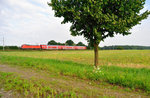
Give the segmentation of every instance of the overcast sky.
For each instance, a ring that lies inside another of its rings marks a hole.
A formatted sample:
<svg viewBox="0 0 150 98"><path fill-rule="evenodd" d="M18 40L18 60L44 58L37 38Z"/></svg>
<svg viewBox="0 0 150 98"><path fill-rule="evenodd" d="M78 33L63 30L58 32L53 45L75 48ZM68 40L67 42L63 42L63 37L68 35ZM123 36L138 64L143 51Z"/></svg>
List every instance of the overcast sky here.
<svg viewBox="0 0 150 98"><path fill-rule="evenodd" d="M62 18L60 18L54 17L54 13L51 8L47 5L47 2L51 0L0 0L0 45L2 45L2 41L3 37L1 36L4 36L5 40L5 45L17 45L19 46L23 44L46 44L50 40L54 40L60 42L64 42L69 39L71 39L76 43L80 41L81 41L86 44L87 44L86 40L81 36L82 37L72 37L69 30L70 24L61 24ZM108 38L103 42L100 43L100 46L117 45L139 45L150 46L150 15L147 19L142 21L141 24L136 26L131 30L132 34L124 37L120 35L117 35L113 38ZM146 0L145 8L142 10L150 10L150 0Z"/></svg>

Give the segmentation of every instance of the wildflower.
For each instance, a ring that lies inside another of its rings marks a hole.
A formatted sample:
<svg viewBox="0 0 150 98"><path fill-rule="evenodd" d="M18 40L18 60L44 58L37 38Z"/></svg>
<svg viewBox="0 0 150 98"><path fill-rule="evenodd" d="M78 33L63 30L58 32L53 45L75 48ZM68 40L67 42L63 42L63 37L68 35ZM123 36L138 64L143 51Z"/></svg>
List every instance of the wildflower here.
<svg viewBox="0 0 150 98"><path fill-rule="evenodd" d="M95 67L94 65L93 73L98 74L102 74L103 76L103 73L101 67Z"/></svg>

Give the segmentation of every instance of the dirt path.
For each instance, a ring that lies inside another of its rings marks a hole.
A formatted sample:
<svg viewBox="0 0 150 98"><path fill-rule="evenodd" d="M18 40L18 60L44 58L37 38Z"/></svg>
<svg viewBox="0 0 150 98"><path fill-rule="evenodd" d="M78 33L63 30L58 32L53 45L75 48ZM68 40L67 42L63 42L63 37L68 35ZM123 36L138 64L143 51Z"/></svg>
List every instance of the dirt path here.
<svg viewBox="0 0 150 98"><path fill-rule="evenodd" d="M12 72L16 75L20 75L21 77L29 80L34 78L34 79L38 80L42 80L47 81L47 85L56 90L61 91L69 91L73 90L74 91L78 94L80 94L87 98L88 96L93 97L106 96L108 97L113 96L119 98L125 98L129 97L134 98L148 98L148 96L144 96L143 94L139 94L138 92L127 92L121 88L120 87L113 89L114 86L111 86L111 85L93 82L89 80L78 79L77 77L73 77L65 76L54 73L53 73L42 71L37 70L33 69L18 67L11 66L5 65L0 65L0 71L3 72ZM3 98L8 93L10 92L4 92L6 93L2 93L3 94ZM0 90L0 95L1 93L2 91L3 90Z"/></svg>

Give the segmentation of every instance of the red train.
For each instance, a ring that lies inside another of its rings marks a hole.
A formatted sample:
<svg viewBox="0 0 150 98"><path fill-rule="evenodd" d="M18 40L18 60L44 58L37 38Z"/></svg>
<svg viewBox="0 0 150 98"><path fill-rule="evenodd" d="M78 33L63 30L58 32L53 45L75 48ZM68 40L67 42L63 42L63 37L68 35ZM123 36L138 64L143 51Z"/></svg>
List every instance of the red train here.
<svg viewBox="0 0 150 98"><path fill-rule="evenodd" d="M86 46L69 46L55 45L27 45L25 44L21 46L21 49L30 49L41 50L39 49L46 50L53 50L51 49L58 50L62 50L60 49L69 50L85 50L86 48Z"/></svg>

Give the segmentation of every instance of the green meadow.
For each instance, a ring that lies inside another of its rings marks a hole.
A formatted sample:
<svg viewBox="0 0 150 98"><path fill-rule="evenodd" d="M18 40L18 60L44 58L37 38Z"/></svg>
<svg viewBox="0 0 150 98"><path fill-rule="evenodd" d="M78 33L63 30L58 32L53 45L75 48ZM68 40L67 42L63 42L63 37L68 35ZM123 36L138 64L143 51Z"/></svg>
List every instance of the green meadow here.
<svg viewBox="0 0 150 98"><path fill-rule="evenodd" d="M102 51L99 51L99 65L113 66L128 67L141 68L145 67L146 68L150 68L150 50L106 50ZM94 51L92 50L84 50L78 51L72 50L68 51L66 50L64 51L23 51L17 52L19 51L13 52L1 52L0 54L3 55L11 56L28 57L37 58L50 59L54 59L64 61L70 61L78 63L83 64L93 65L94 58Z"/></svg>
<svg viewBox="0 0 150 98"><path fill-rule="evenodd" d="M129 88L132 91L140 92L145 93L148 95L150 94L150 50L123 50L99 51L99 68L97 68L97 69L93 67L93 51L89 50L77 51L72 51L67 50L65 51L14 51L0 52L0 64L3 65L8 65L12 67L16 67L27 68L36 70L40 70L52 73L57 73L57 75L59 75L78 78L82 80L93 81L97 83L107 83L113 86L117 86L123 89ZM73 96L78 95L73 93ZM56 96L57 94L53 95L51 96ZM72 94L68 95L71 96ZM26 90L29 91L31 90ZM38 95L41 96L43 95Z"/></svg>

